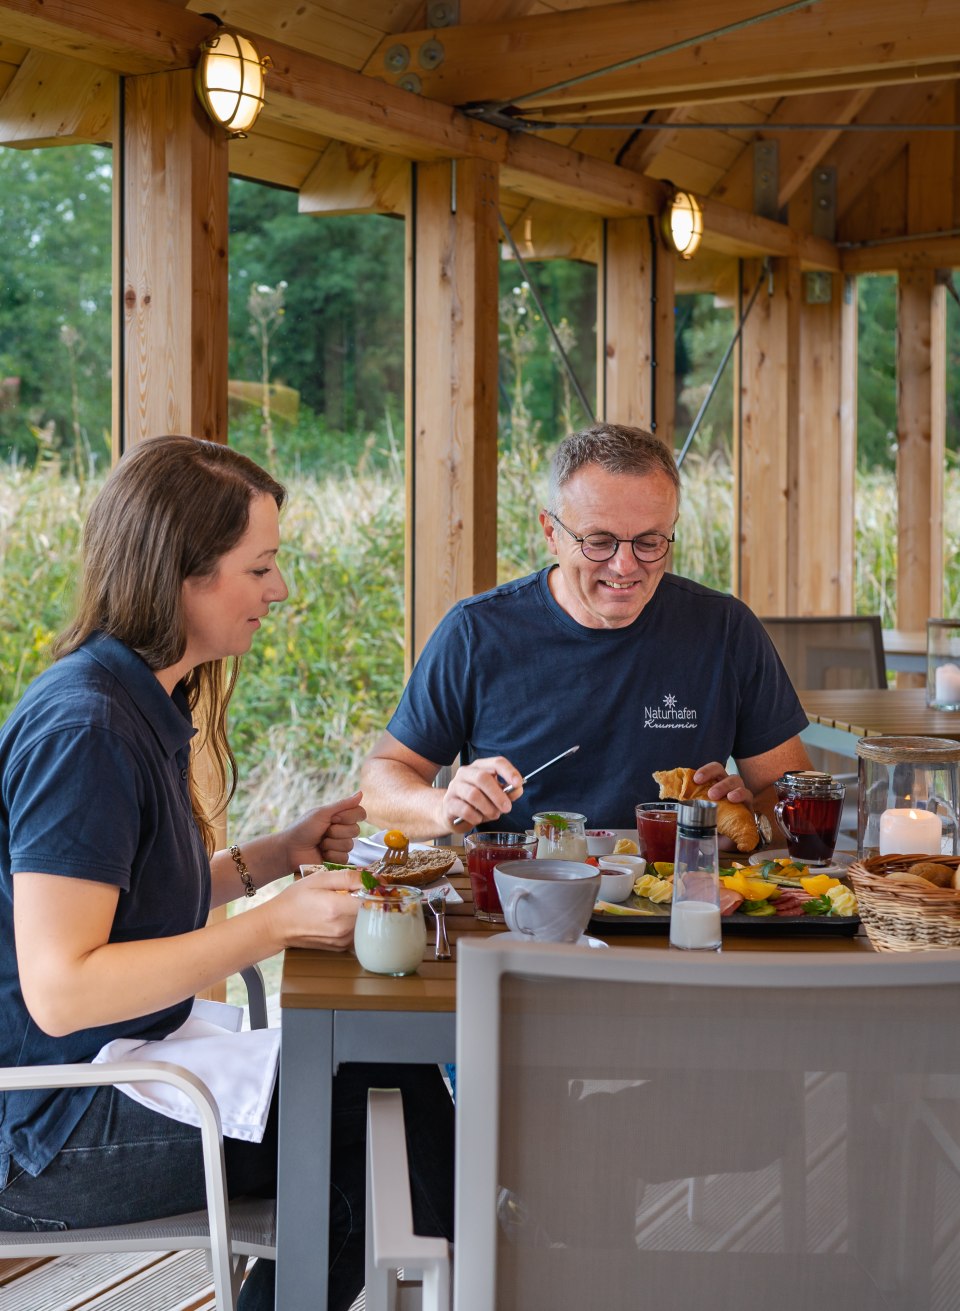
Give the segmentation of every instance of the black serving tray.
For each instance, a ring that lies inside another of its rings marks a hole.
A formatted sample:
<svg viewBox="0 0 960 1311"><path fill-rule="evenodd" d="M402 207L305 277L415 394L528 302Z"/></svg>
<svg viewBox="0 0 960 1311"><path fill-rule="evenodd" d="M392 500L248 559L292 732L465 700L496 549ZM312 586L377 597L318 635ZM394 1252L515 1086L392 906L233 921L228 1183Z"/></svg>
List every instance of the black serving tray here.
<svg viewBox="0 0 960 1311"><path fill-rule="evenodd" d="M723 936L732 936L781 938L786 937L834 937L855 936L860 926L859 915L847 916L750 916L738 910L721 919ZM657 904L632 896L624 905L656 910L653 916L624 916L596 910L589 921L587 932L599 936L654 936L669 933L670 911Z"/></svg>

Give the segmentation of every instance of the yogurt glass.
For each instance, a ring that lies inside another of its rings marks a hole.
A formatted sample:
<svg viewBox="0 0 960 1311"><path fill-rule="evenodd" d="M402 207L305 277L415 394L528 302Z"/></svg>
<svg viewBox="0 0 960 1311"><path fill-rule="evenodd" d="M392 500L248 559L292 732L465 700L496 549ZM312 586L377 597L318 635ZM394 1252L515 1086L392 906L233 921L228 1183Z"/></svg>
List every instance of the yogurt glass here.
<svg viewBox="0 0 960 1311"><path fill-rule="evenodd" d="M426 945L426 927L422 910L422 895L419 890L403 885L393 885L383 890L360 890L354 894L360 901L354 936L354 949L360 964L371 972L394 976L414 974L422 961Z"/></svg>
<svg viewBox="0 0 960 1311"><path fill-rule="evenodd" d="M533 815L534 833L538 839L536 855L537 859L567 860L583 863L588 855L585 828L586 819L583 814L561 811L539 812Z"/></svg>

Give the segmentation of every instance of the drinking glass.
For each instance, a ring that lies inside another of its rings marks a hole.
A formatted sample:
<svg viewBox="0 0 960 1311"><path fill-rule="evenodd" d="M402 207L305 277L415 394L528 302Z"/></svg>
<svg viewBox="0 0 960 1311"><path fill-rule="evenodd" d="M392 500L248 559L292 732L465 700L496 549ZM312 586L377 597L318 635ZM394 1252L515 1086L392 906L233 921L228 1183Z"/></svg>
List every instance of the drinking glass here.
<svg viewBox="0 0 960 1311"><path fill-rule="evenodd" d="M538 840L536 855L539 860L544 858L584 862L588 854L585 828L586 816L575 812L553 811L534 814L532 818L535 836Z"/></svg>
<svg viewBox="0 0 960 1311"><path fill-rule="evenodd" d="M474 899L474 914L479 920L495 923L504 923L505 919L494 880L494 867L505 861L535 858L537 837L523 833L500 831L477 831L465 835L464 842L467 858L467 868Z"/></svg>
<svg viewBox="0 0 960 1311"><path fill-rule="evenodd" d="M678 801L664 800L637 804L635 809L636 813L639 853L650 865L656 862L673 863L676 845Z"/></svg>

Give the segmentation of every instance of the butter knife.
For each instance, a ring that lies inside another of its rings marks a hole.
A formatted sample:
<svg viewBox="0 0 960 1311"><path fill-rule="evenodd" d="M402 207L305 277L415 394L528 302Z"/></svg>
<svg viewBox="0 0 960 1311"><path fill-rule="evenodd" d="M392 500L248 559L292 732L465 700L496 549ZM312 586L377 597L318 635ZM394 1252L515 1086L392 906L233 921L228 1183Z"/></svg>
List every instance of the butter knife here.
<svg viewBox="0 0 960 1311"><path fill-rule="evenodd" d="M521 786L525 785L529 779L547 768L561 759L574 753L579 750L579 743L565 750L534 769L521 778ZM512 784L504 788L504 792L508 794L515 789L515 785ZM464 822L463 817L457 817L454 821L454 827Z"/></svg>

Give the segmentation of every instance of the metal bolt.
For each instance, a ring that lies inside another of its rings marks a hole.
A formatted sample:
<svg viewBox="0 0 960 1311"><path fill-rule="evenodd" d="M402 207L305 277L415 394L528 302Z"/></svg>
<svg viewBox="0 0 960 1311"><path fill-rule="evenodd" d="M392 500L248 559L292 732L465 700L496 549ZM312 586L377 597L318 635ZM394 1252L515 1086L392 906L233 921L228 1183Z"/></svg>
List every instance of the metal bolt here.
<svg viewBox="0 0 960 1311"><path fill-rule="evenodd" d="M385 57L386 68L395 73L401 72L409 66L410 52L408 47L402 44L397 44L389 48Z"/></svg>
<svg viewBox="0 0 960 1311"><path fill-rule="evenodd" d="M444 49L442 43L435 39L431 39L421 46L418 53L419 62L422 68L429 71L435 69L444 61Z"/></svg>
<svg viewBox="0 0 960 1311"><path fill-rule="evenodd" d="M427 26L431 28L448 26L457 22L459 18L458 5L441 0L440 2L428 4L427 9Z"/></svg>
<svg viewBox="0 0 960 1311"><path fill-rule="evenodd" d="M408 73L398 80L398 86L402 89L411 93L418 94L421 90L422 85L420 77L414 73Z"/></svg>

